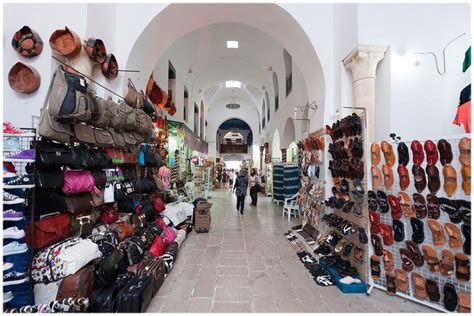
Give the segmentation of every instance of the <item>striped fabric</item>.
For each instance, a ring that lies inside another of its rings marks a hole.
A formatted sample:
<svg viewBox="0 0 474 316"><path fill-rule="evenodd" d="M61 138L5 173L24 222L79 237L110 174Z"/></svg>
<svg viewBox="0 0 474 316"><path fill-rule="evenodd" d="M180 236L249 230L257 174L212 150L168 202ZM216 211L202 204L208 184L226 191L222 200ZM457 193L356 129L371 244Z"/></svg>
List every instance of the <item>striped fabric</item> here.
<svg viewBox="0 0 474 316"><path fill-rule="evenodd" d="M273 168L273 198L278 201L283 201L284 199L284 169L283 165L279 165L275 164Z"/></svg>
<svg viewBox="0 0 474 316"><path fill-rule="evenodd" d="M300 182L299 181L299 170L297 165L287 165L285 166L284 167L284 197L287 198L291 197L297 193L299 189Z"/></svg>

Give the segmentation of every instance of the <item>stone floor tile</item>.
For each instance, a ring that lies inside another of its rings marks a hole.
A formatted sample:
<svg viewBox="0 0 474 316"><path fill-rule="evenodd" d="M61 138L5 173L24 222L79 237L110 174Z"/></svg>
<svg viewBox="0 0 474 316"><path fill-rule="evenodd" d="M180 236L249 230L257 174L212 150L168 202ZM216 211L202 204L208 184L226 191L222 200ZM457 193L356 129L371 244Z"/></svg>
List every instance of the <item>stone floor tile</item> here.
<svg viewBox="0 0 474 316"><path fill-rule="evenodd" d="M213 299L212 298L190 297L188 301L187 308L186 312L191 313L207 313L211 312L212 308Z"/></svg>
<svg viewBox="0 0 474 316"><path fill-rule="evenodd" d="M244 266L219 266L218 269L218 275L229 275L227 276L236 275L248 275L248 267Z"/></svg>
<svg viewBox="0 0 474 316"><path fill-rule="evenodd" d="M212 312L223 313L247 313L252 312L252 305L247 302L236 303L232 302L215 302L212 309Z"/></svg>
<svg viewBox="0 0 474 316"><path fill-rule="evenodd" d="M219 275L217 281L217 285L220 286L225 286L244 287L248 287L250 286L249 277L247 276L225 276Z"/></svg>
<svg viewBox="0 0 474 316"><path fill-rule="evenodd" d="M231 258L220 258L219 261L219 266L247 266L248 264L247 259L245 258L234 257L236 258L229 257Z"/></svg>
<svg viewBox="0 0 474 316"><path fill-rule="evenodd" d="M255 312L279 312L278 307L276 302L273 296L265 295L267 296L255 296L253 300L253 308Z"/></svg>
<svg viewBox="0 0 474 316"><path fill-rule="evenodd" d="M252 295L249 288L244 287L220 286L215 287L215 294L214 301L216 302L220 301L229 302L250 302L252 299Z"/></svg>
<svg viewBox="0 0 474 316"><path fill-rule="evenodd" d="M192 292L192 297L213 297L215 292L217 277L200 277L197 281L195 286Z"/></svg>

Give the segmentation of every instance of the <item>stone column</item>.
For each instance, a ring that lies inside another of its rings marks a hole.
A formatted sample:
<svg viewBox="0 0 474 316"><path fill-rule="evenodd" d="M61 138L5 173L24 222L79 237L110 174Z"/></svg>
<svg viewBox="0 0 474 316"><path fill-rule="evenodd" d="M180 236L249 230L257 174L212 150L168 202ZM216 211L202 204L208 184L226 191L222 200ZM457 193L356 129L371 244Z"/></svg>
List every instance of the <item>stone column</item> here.
<svg viewBox="0 0 474 316"><path fill-rule="evenodd" d="M366 108L367 117L368 137L370 142L374 141L375 137L375 131L374 127L375 121L375 86L376 70L378 63L382 60L387 49L387 46L364 45L360 45L347 56L342 61L345 67L351 71L353 83L353 107L362 108Z"/></svg>
<svg viewBox="0 0 474 316"><path fill-rule="evenodd" d="M282 162L285 162L283 163L287 162L287 149L285 148L281 148Z"/></svg>

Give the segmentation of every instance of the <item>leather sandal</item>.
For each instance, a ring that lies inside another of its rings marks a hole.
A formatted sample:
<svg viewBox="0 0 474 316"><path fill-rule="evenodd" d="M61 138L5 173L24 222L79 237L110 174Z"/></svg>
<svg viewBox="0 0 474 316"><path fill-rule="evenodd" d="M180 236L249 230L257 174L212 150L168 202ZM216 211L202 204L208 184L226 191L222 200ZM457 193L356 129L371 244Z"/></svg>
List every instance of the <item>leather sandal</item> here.
<svg viewBox="0 0 474 316"><path fill-rule="evenodd" d="M410 218L410 223L412 227L412 241L418 244L424 243L423 242L425 237L424 234L424 222L417 218Z"/></svg>
<svg viewBox="0 0 474 316"><path fill-rule="evenodd" d="M371 190L369 191L368 192L368 207L370 211L377 211L378 207L377 198L376 192Z"/></svg>
<svg viewBox="0 0 474 316"><path fill-rule="evenodd" d="M406 167L408 165L410 157L409 156L409 150L407 146L404 142L400 142L397 147L398 157L398 164Z"/></svg>
<svg viewBox="0 0 474 316"><path fill-rule="evenodd" d="M440 298L439 286L438 285L435 281L430 279L426 279L426 283L427 293L429 300L433 302L439 302Z"/></svg>
<svg viewBox="0 0 474 316"><path fill-rule="evenodd" d="M413 142L412 140L411 147L413 160L413 164L416 165L420 165L423 163L424 159L424 155L423 148L420 142L416 140L414 140Z"/></svg>
<svg viewBox="0 0 474 316"><path fill-rule="evenodd" d="M455 311L458 304L458 297L454 285L447 282L444 286L443 290L444 298L443 296L443 301L445 308L449 311Z"/></svg>
<svg viewBox="0 0 474 316"><path fill-rule="evenodd" d="M342 254L342 256L348 258L350 254L353 248L354 248L354 244L352 243L346 242L348 243L345 243Z"/></svg>
<svg viewBox="0 0 474 316"><path fill-rule="evenodd" d="M413 207L411 199L409 194L405 192L399 192L398 195L399 200L400 198L401 208L403 213L405 217L409 218L416 217L416 213Z"/></svg>
<svg viewBox="0 0 474 316"><path fill-rule="evenodd" d="M358 246L355 246L352 254L355 262L359 264L363 264L364 262L364 253L363 249Z"/></svg>
<svg viewBox="0 0 474 316"><path fill-rule="evenodd" d="M402 221L398 220L393 220L392 229L393 227L394 235L394 239L396 242L400 242L404 240L405 238L404 225Z"/></svg>
<svg viewBox="0 0 474 316"><path fill-rule="evenodd" d="M382 235L384 244L388 246L393 244L394 240L393 239L392 229L390 225L382 224L382 223L379 225L380 229L380 234Z"/></svg>
<svg viewBox="0 0 474 316"><path fill-rule="evenodd" d="M457 175L456 170L450 165L448 164L443 167L444 184L443 188L449 198L450 197L456 192L457 188Z"/></svg>
<svg viewBox="0 0 474 316"><path fill-rule="evenodd" d="M430 140L426 140L424 144L424 149L426 153L426 158L428 166L429 165L435 165L437 162L439 158L437 148L435 144Z"/></svg>
<svg viewBox="0 0 474 316"><path fill-rule="evenodd" d="M341 238L337 244L334 250L335 254L339 254L338 255L342 254L346 240L342 238Z"/></svg>
<svg viewBox="0 0 474 316"><path fill-rule="evenodd" d="M391 215L393 219L400 219L402 216L402 212L401 208L400 201L397 196L392 195L388 195L387 197L387 201L390 206L391 210Z"/></svg>
<svg viewBox="0 0 474 316"><path fill-rule="evenodd" d="M393 255L389 250L385 249L383 251L384 271L392 271L394 268L394 262Z"/></svg>
<svg viewBox="0 0 474 316"><path fill-rule="evenodd" d="M465 292L460 292L458 295L458 311L461 313L471 313L471 295Z"/></svg>
<svg viewBox="0 0 474 316"><path fill-rule="evenodd" d="M421 300L425 300L427 297L426 283L425 280L421 274L414 272L411 275L412 280L414 288L414 294L417 299Z"/></svg>
<svg viewBox="0 0 474 316"><path fill-rule="evenodd" d="M459 248L463 246L462 241L460 229L459 230L458 226L451 223L445 223L444 226L447 233L449 237L449 246L452 248Z"/></svg>
<svg viewBox="0 0 474 316"><path fill-rule="evenodd" d="M380 214L377 213L372 211L369 211L370 228L370 232L373 234L376 234L380 232Z"/></svg>
<svg viewBox="0 0 474 316"><path fill-rule="evenodd" d="M424 260L421 252L417 244L414 242L410 240L406 240L405 242L408 250L409 252L410 258L413 262L416 267L420 267L423 266L424 262Z"/></svg>
<svg viewBox="0 0 474 316"><path fill-rule="evenodd" d="M460 203L456 203L455 200L451 200L446 198L440 197L438 201L440 205L440 210L448 214L449 217L451 222L455 224L459 223L463 220L462 213L460 209L461 208L461 204Z"/></svg>
<svg viewBox="0 0 474 316"><path fill-rule="evenodd" d="M467 255L471 255L471 225L466 225L464 223L461 227L461 230L464 236L463 252Z"/></svg>
<svg viewBox="0 0 474 316"><path fill-rule="evenodd" d="M407 272L409 272L413 270L414 266L413 260L411 259L411 255L409 251L408 250L404 248L400 248L399 253L400 251L400 256L402 263L402 269Z"/></svg>
<svg viewBox="0 0 474 316"><path fill-rule="evenodd" d="M386 190L390 190L394 183L394 179L393 172L391 166L384 164L382 168L382 170L384 181L384 185L386 189Z"/></svg>
<svg viewBox="0 0 474 316"><path fill-rule="evenodd" d="M372 165L378 165L380 162L380 146L376 143L372 143L371 146L371 161Z"/></svg>
<svg viewBox="0 0 474 316"><path fill-rule="evenodd" d="M464 192L466 195L470 195L471 189L471 167L469 166L463 166L461 167L462 183L462 188Z"/></svg>
<svg viewBox="0 0 474 316"><path fill-rule="evenodd" d="M428 188L431 194L436 194L439 190L441 185L440 181L440 177L438 168L434 165L429 165L426 167L426 171L428 179Z"/></svg>
<svg viewBox="0 0 474 316"><path fill-rule="evenodd" d="M374 249L375 254L378 256L382 256L383 254L383 250L382 243L379 236L375 234L371 234L371 242Z"/></svg>
<svg viewBox="0 0 474 316"><path fill-rule="evenodd" d="M391 295L391 296L396 295L397 285L397 281L395 273L392 271L388 271L387 273L386 271L387 290L386 294Z"/></svg>
<svg viewBox="0 0 474 316"><path fill-rule="evenodd" d="M407 292L409 288L409 283L406 271L405 271L401 269L395 269L396 280L397 284L397 289L403 292Z"/></svg>
<svg viewBox="0 0 474 316"><path fill-rule="evenodd" d="M440 269L441 274L445 276L449 276L453 275L454 269L454 257L453 253L449 250L444 248L441 252Z"/></svg>
<svg viewBox="0 0 474 316"><path fill-rule="evenodd" d="M377 202L379 209L380 212L382 213L386 213L390 211L389 205L387 200L387 196L385 192L380 190L378 190L377 193Z"/></svg>
<svg viewBox="0 0 474 316"><path fill-rule="evenodd" d="M376 190L380 189L382 181L382 174L380 170L377 166L373 165L371 168L372 180L372 187Z"/></svg>
<svg viewBox="0 0 474 316"><path fill-rule="evenodd" d="M432 194L428 194L427 197L428 219L438 219L440 216L439 202L437 197L436 196Z"/></svg>
<svg viewBox="0 0 474 316"><path fill-rule="evenodd" d="M409 172L406 166L400 164L397 168L397 172L399 176L399 184L402 191L406 190L409 187L410 183Z"/></svg>
<svg viewBox="0 0 474 316"><path fill-rule="evenodd" d="M429 271L434 273L440 271L440 264L439 260L437 256L437 252L435 249L428 245L423 245L422 248L424 255L424 259L427 263Z"/></svg>
<svg viewBox="0 0 474 316"><path fill-rule="evenodd" d="M433 244L436 246L440 247L444 246L446 241L442 226L441 225L437 220L432 219L428 219L428 225L430 229L432 234Z"/></svg>
<svg viewBox="0 0 474 316"><path fill-rule="evenodd" d="M412 172L414 177L415 185L415 189L416 189L418 193L422 193L426 187L427 183L425 172L423 168L419 165L414 164L412 168Z"/></svg>
<svg viewBox="0 0 474 316"><path fill-rule="evenodd" d="M368 242L368 238L365 232L365 229L363 227L359 227L358 229L359 235L358 233L359 240L361 244L367 244Z"/></svg>
<svg viewBox="0 0 474 316"><path fill-rule="evenodd" d="M385 164L391 167L394 165L396 160L392 145L385 141L382 141L381 144L381 149L384 155L385 160Z"/></svg>
<svg viewBox="0 0 474 316"><path fill-rule="evenodd" d="M470 166L471 162L471 140L470 138L464 137L459 141L458 146L460 154L459 159L462 165L466 166Z"/></svg>
<svg viewBox="0 0 474 316"><path fill-rule="evenodd" d="M426 201L423 195L419 193L413 193L414 208L416 213L416 217L422 219L423 219L427 216L427 212Z"/></svg>
<svg viewBox="0 0 474 316"><path fill-rule="evenodd" d="M374 255L373 254L370 258L370 260L371 274L373 279L376 280L380 279L381 271L380 262L380 258Z"/></svg>
<svg viewBox="0 0 474 316"><path fill-rule="evenodd" d="M464 254L460 252L459 252L455 254L456 273L456 277L458 281L467 282L470 280L470 264L469 257L468 257Z"/></svg>
<svg viewBox="0 0 474 316"><path fill-rule="evenodd" d="M453 155L450 143L448 142L444 139L440 139L437 144L437 147L440 154L440 161L443 166L446 164L450 164L451 163L453 159Z"/></svg>

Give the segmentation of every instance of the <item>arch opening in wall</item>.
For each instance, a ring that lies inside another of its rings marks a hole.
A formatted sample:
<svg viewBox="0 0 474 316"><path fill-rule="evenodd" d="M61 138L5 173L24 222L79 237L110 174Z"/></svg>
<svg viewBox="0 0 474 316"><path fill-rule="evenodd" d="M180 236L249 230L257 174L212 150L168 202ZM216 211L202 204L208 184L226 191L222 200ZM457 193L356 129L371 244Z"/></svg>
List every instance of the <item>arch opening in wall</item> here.
<svg viewBox="0 0 474 316"><path fill-rule="evenodd" d="M267 122L271 121L270 120L271 114L271 105L269 97L268 90L265 90L265 101L267 105Z"/></svg>
<svg viewBox="0 0 474 316"><path fill-rule="evenodd" d="M287 118L286 122L285 123L283 135L281 142L282 149L283 148L288 148L289 144L294 141L296 140L295 135L295 127L292 118Z"/></svg>
<svg viewBox="0 0 474 316"><path fill-rule="evenodd" d="M188 90L186 86L184 86L183 104L183 120L185 123L189 123L188 120L188 116L189 108L188 110L189 104L189 94Z"/></svg>
<svg viewBox="0 0 474 316"><path fill-rule="evenodd" d="M176 71L171 61L168 61L168 97L171 98L171 103L175 103L176 101Z"/></svg>
<svg viewBox="0 0 474 316"><path fill-rule="evenodd" d="M199 108L195 101L194 103L194 128L193 130L196 135L198 134L199 122Z"/></svg>
<svg viewBox="0 0 474 316"><path fill-rule="evenodd" d="M203 100L201 100L200 107L200 123L199 121L200 128L200 132L199 136L202 138L204 138L204 104Z"/></svg>
<svg viewBox="0 0 474 316"><path fill-rule="evenodd" d="M271 155L272 161L281 161L281 152L280 141L280 137L278 129L275 129L272 140L271 147L272 157Z"/></svg>
<svg viewBox="0 0 474 316"><path fill-rule="evenodd" d="M287 150L287 162L291 162L296 163L298 162L298 151L297 147L296 142L291 142Z"/></svg>
<svg viewBox="0 0 474 316"><path fill-rule="evenodd" d="M264 129L266 124L266 118L265 120L266 112L266 108L265 99L263 99L262 102L262 129Z"/></svg>
<svg viewBox="0 0 474 316"><path fill-rule="evenodd" d="M283 55L285 70L286 92L286 98L291 93L292 89L292 78L293 80L292 71L292 56L288 53L289 52L285 49L284 48Z"/></svg>
<svg viewBox="0 0 474 316"><path fill-rule="evenodd" d="M278 78L276 72L273 72L272 76L273 82L274 92L274 96L275 112L278 110L279 106L279 93Z"/></svg>

